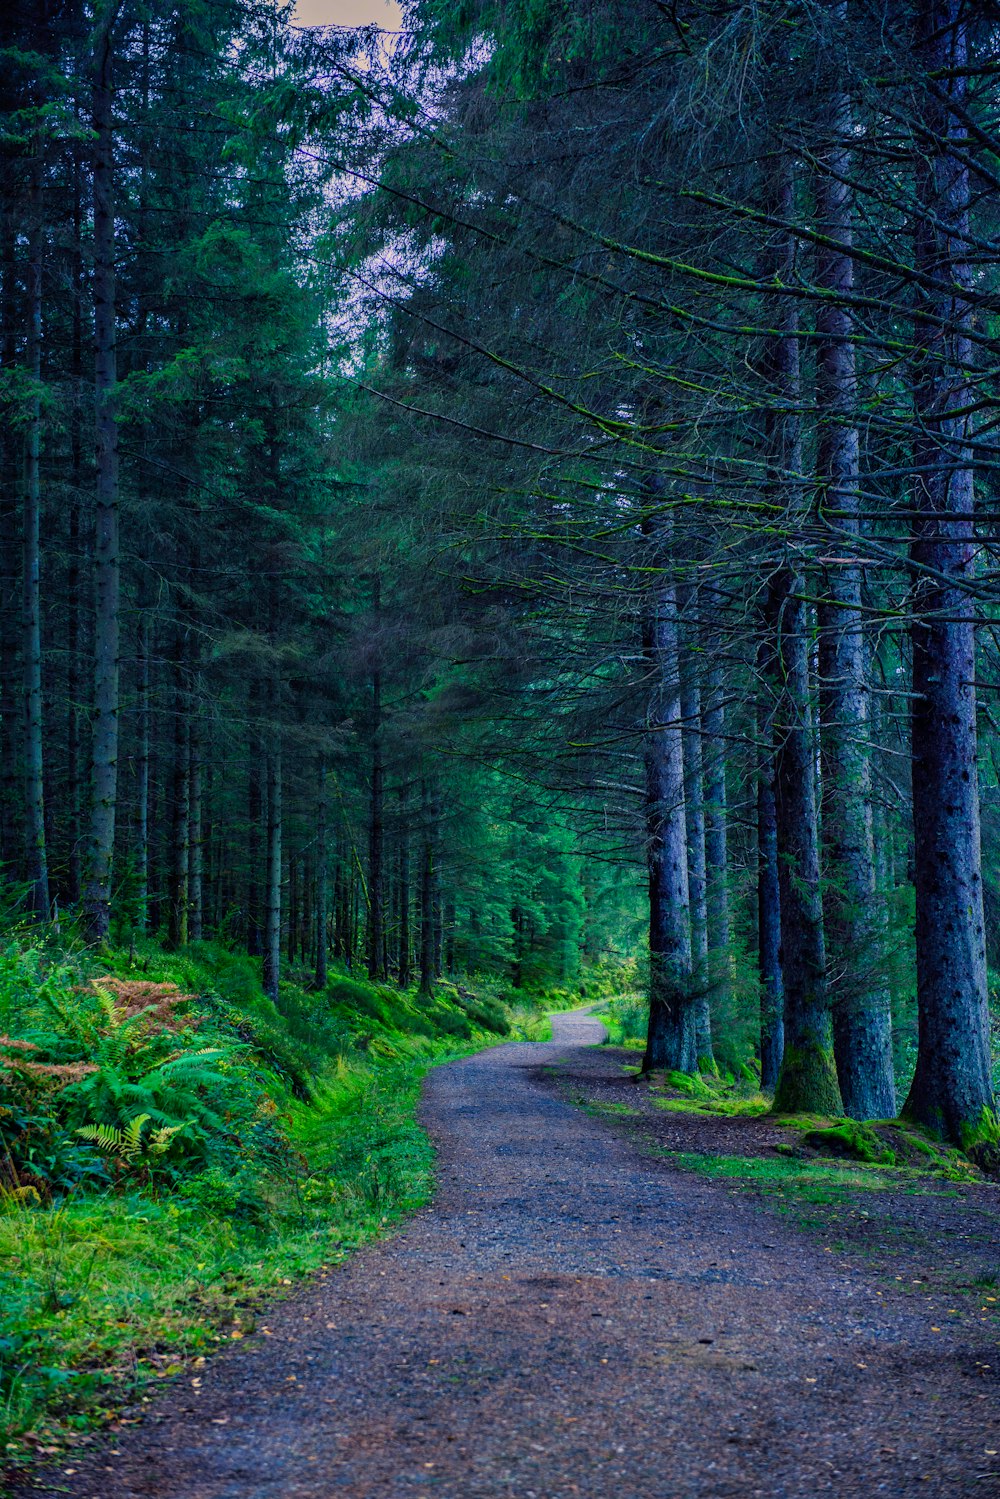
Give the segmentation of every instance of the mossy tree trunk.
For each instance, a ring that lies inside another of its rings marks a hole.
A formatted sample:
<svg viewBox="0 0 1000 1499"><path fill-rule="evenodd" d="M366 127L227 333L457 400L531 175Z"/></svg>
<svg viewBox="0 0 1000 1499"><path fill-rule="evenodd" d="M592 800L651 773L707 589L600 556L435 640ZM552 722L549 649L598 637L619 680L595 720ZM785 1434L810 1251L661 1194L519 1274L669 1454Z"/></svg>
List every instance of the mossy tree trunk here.
<svg viewBox="0 0 1000 1499"><path fill-rule="evenodd" d="M858 534L859 438L857 423L857 379L852 316L846 304L853 294L853 212L850 197L852 116L850 98L830 79L815 181L818 228L825 240L816 253L816 280L831 296L817 305L817 475L821 503L831 514L839 556L827 566L819 611L819 652L825 937L830 967L838 975L831 993L835 1059L844 1108L854 1119L888 1118L896 1113L892 1058L890 999L884 972L884 924L876 887L872 817L869 699L862 606L862 572L855 557ZM847 0L841 0L832 13L835 24L846 28Z"/></svg>
<svg viewBox="0 0 1000 1499"><path fill-rule="evenodd" d="M974 604L964 586L973 576L977 548L973 531L974 490L968 407L976 398L971 382L971 311L961 292L970 286L968 132L965 118L969 53L964 9L959 0L924 0L918 9L916 45L928 75L939 81L925 91L926 116L915 164L919 205L916 229L915 263L934 288L925 295L925 317L917 316L914 392L921 437L913 501L919 513L910 555L920 570L913 596L913 702L911 720L919 1058L904 1112L969 1150L997 1153L997 1118L990 1076L977 761Z"/></svg>
<svg viewBox="0 0 1000 1499"><path fill-rule="evenodd" d="M828 996L820 874L815 742L810 684L811 629L798 553L783 543L784 552L767 580L764 622L770 649L766 663L772 699L775 829L781 916L781 961L784 1004L784 1051L774 1099L775 1110L840 1113L841 1103L834 1064ZM764 372L768 387L767 434L771 492L783 501L788 525L795 526L803 511L802 475L801 394L797 304L784 296L768 307L774 331L768 336ZM776 160L772 187L775 218L789 223L795 211L795 172L791 158L785 153ZM769 247L767 278L788 286L795 280L795 246L793 236L778 230Z"/></svg>

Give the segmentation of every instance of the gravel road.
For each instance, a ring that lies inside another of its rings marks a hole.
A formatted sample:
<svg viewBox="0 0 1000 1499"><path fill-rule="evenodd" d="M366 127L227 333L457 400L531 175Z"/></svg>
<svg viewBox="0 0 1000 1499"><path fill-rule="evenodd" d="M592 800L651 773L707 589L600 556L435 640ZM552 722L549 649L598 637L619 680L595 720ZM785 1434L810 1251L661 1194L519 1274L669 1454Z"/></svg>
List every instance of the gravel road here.
<svg viewBox="0 0 1000 1499"><path fill-rule="evenodd" d="M931 1326L927 1316L809 1239L712 1184L643 1156L604 1125L561 1100L538 1069L567 1062L603 1035L596 1019L557 1015L552 1043L507 1045L431 1072L422 1116L440 1151L436 1201L398 1232L273 1309L265 1323L272 1333L210 1361L196 1388L186 1376L158 1401L150 1418L56 1479L61 1493L105 1499L557 1499L728 1499L1000 1494L1000 1436L992 1356L973 1330Z"/></svg>

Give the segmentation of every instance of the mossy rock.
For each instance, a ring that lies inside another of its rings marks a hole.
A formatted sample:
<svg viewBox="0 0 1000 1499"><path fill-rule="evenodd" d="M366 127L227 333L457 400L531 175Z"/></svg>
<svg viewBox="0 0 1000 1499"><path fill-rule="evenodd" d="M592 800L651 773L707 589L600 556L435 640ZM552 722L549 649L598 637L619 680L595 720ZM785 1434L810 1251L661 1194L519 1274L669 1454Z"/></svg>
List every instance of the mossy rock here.
<svg viewBox="0 0 1000 1499"><path fill-rule="evenodd" d="M664 1085L690 1097L705 1097L710 1096L710 1089L699 1075L670 1070L664 1074Z"/></svg>
<svg viewBox="0 0 1000 1499"><path fill-rule="evenodd" d="M822 1154L872 1165L894 1166L897 1162L896 1155L872 1127L853 1120L843 1120L832 1125L806 1130L802 1137L804 1144Z"/></svg>

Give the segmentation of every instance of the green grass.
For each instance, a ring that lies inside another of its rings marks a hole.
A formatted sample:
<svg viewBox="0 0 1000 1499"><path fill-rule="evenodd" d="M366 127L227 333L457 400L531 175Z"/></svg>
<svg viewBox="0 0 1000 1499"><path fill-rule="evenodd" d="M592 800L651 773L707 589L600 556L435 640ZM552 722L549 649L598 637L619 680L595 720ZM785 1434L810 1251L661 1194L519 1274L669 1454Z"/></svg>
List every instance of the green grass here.
<svg viewBox="0 0 1000 1499"><path fill-rule="evenodd" d="M725 1117L760 1117L770 1112L770 1101L761 1095L753 1094L747 1097L722 1098L716 1097L703 1098L697 1097L669 1098L653 1097L652 1102L659 1108L669 1111Z"/></svg>
<svg viewBox="0 0 1000 1499"><path fill-rule="evenodd" d="M433 1150L413 1117L425 1064L413 1060L368 1068L343 1064L308 1103L292 1105L289 1134L302 1159L296 1174L281 1180L247 1182L255 1194L242 1212L240 1183L207 1174L192 1181L188 1190L157 1199L144 1192L90 1194L39 1210L10 1199L0 1215L0 1272L4 1297L0 1325L0 1354L6 1374L2 1420L8 1460L66 1440L134 1398L153 1380L178 1371L181 1363L252 1329L260 1299L296 1278L336 1262L428 1199L433 1182Z"/></svg>
<svg viewBox="0 0 1000 1499"><path fill-rule="evenodd" d="M208 942L168 955L148 941L133 952L105 951L95 969L85 956L33 947L8 943L0 970L0 1035L33 1037L32 1059L76 1062L114 1050L116 1067L134 1070L143 1049L225 1048L221 1100L234 1079L251 1102L218 1126L206 1125L200 1144L160 1160L114 1157L78 1137L90 1096L69 1088L31 1092L30 1082L0 1070L0 1147L0 1202L0 1466L19 1467L40 1452L51 1457L117 1411L150 1398L150 1387L229 1340L252 1332L262 1304L303 1276L330 1267L428 1200L433 1187L433 1151L415 1116L422 1077L435 1064L509 1039L547 1039L546 1008L561 1007L563 996L511 996L492 983L441 983L433 1001L337 973L321 994L293 981L283 985L277 1006L264 997L254 961ZM170 982L191 996L198 1029L161 1040L130 1031L85 993L92 970L144 982Z"/></svg>
<svg viewBox="0 0 1000 1499"><path fill-rule="evenodd" d="M804 1160L777 1155L772 1157L714 1156L682 1152L665 1152L679 1167L712 1179L736 1180L747 1186L808 1201L827 1202L857 1190L876 1191L898 1185L898 1174L876 1168L835 1165L820 1161Z"/></svg>

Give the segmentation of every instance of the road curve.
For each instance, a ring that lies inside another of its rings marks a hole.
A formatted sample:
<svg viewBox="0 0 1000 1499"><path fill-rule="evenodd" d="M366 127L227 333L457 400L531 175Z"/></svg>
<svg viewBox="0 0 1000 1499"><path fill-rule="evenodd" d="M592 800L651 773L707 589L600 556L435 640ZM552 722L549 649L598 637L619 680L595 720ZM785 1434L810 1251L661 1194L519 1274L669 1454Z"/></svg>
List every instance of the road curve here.
<svg viewBox="0 0 1000 1499"><path fill-rule="evenodd" d="M991 1470L989 1418L958 1349L907 1306L886 1303L873 1281L841 1267L823 1249L718 1187L642 1156L596 1120L560 1099L539 1070L602 1038L600 1022L579 1013L554 1017L552 1043L506 1045L432 1071L427 1080L421 1114L440 1151L436 1200L400 1230L272 1311L269 1338L224 1353L204 1370L197 1396L185 1378L163 1396L150 1419L58 1481L62 1493L111 1499L654 1499L797 1499L1000 1494Z"/></svg>

